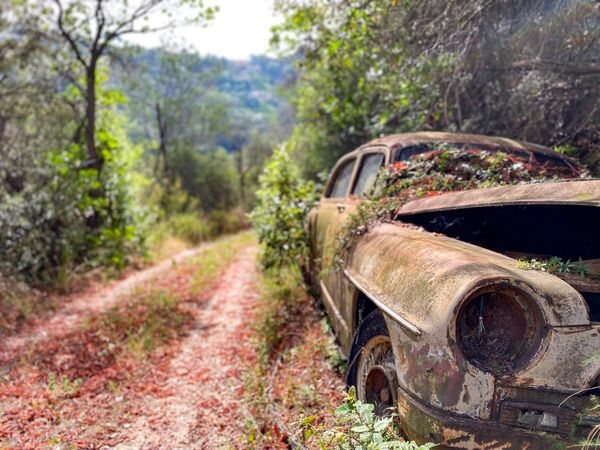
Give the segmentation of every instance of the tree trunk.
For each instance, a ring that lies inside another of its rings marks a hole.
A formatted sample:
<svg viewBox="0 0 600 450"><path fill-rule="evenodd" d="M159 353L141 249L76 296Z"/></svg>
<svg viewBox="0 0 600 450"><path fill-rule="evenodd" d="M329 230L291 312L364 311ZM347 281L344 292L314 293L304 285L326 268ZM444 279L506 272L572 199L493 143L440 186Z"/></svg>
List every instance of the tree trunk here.
<svg viewBox="0 0 600 450"><path fill-rule="evenodd" d="M100 175L104 162L102 157L97 150L95 139L96 119L96 77L97 57L92 55L90 63L86 71L86 122L85 137L87 154L91 161L90 166L98 171L98 176Z"/></svg>
<svg viewBox="0 0 600 450"><path fill-rule="evenodd" d="M162 157L163 161L163 175L166 181L167 187L169 186L170 182L170 169L168 160L167 155L167 125L162 116L161 112L160 103L157 102L155 106L159 135L159 158Z"/></svg>
<svg viewBox="0 0 600 450"><path fill-rule="evenodd" d="M245 187L245 171L243 157L243 147L241 147L239 151L238 160L238 166L240 190L240 197L242 208L245 209L246 204L245 200L246 196Z"/></svg>
<svg viewBox="0 0 600 450"><path fill-rule="evenodd" d="M96 102L97 98L96 85L96 69L99 56L92 53L89 66L86 67L86 109L85 140L87 155L90 160L89 167L97 171L97 177L101 184L100 188L91 189L89 193L90 197L94 199L98 199L105 195L104 186L100 179L101 174L104 163L104 158L97 148L95 139L96 123ZM92 229L97 229L101 227L103 221L98 210L94 210L94 214L87 219L87 225ZM110 204L108 208L108 213L112 215Z"/></svg>

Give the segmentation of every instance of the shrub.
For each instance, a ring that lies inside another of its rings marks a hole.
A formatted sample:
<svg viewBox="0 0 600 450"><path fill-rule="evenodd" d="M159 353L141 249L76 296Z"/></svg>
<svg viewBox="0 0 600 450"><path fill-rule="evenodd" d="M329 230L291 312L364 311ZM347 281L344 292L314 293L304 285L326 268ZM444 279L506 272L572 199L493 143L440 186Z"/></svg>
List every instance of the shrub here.
<svg viewBox="0 0 600 450"><path fill-rule="evenodd" d="M105 162L101 171L89 165L89 156L80 142L63 142L52 148L23 149L30 159L27 166L11 168L20 182L8 181L8 177L0 176L0 272L8 276L34 283L46 282L53 283L65 278L64 274L73 269L89 269L100 265L120 269L126 265L131 254L135 254L144 244L143 229L136 227L144 214L141 208L135 206L130 191L131 164L138 157L139 149L132 146L126 134L126 121L117 108L119 94L113 91L100 89L98 101L98 120L96 134L97 150ZM73 91L67 89L65 98Z"/></svg>
<svg viewBox="0 0 600 450"><path fill-rule="evenodd" d="M257 203L250 215L250 219L256 230L261 247L261 262L264 268L279 267L286 264L302 264L305 258L307 246L304 225L304 219L308 212L315 204L318 195L316 187L313 182L303 180L297 164L284 147L275 151L273 155L267 163L260 177L260 187L257 193Z"/></svg>
<svg viewBox="0 0 600 450"><path fill-rule="evenodd" d="M213 236L212 228L198 213L184 213L182 214L176 214L168 219L168 228L171 234L189 243L194 245L207 240Z"/></svg>
<svg viewBox="0 0 600 450"><path fill-rule="evenodd" d="M213 236L217 236L223 234L233 233L245 228L248 228L249 223L246 214L241 209L237 208L229 211L217 210L212 211L208 216L208 223Z"/></svg>
<svg viewBox="0 0 600 450"><path fill-rule="evenodd" d="M247 218L241 210L235 209L231 211L214 211L208 215L204 215L198 212L189 212L174 214L163 220L155 223L148 238L149 255L151 260L161 260L190 247L212 239L221 235L233 233L248 227Z"/></svg>

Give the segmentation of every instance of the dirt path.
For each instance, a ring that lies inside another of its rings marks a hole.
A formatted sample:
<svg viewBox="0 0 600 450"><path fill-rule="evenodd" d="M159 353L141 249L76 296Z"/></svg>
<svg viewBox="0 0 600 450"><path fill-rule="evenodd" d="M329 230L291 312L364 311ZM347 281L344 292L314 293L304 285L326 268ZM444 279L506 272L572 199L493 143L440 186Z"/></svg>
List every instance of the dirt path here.
<svg viewBox="0 0 600 450"><path fill-rule="evenodd" d="M168 380L164 390L170 394L160 399L148 394L144 409L147 413L138 418L127 431L128 439L117 446L118 450L149 449L212 449L231 448L239 444L234 436L243 435L246 421L249 417L241 402L244 386L240 357L251 352L247 338L251 329L249 325L257 297L256 280L255 246L242 252L223 274L214 293L203 308L197 308L195 312L196 325L181 346L179 355L171 362Z"/></svg>
<svg viewBox="0 0 600 450"><path fill-rule="evenodd" d="M244 448L245 425L251 417L243 405L245 380L244 368L251 366L255 353L250 337L253 332L257 291L256 245L245 245L211 282L209 287L196 294L191 289L195 261L177 266L187 258L196 255L198 265L202 265L202 252L216 245L228 245L221 242L186 251L160 264L98 289L86 292L68 302L48 321L39 323L0 343L0 449L78 448L111 449L209 449ZM182 306L188 320L178 337L138 362L133 358L100 360L97 344L85 330L85 322L106 312L123 298L139 295L137 288L158 283L173 291L182 290ZM68 374L72 359L82 366L82 388L71 393L67 392L73 385L62 381L62 371ZM51 382L49 377L53 371L58 382Z"/></svg>
<svg viewBox="0 0 600 450"><path fill-rule="evenodd" d="M32 327L27 327L17 334L3 340L0 346L0 360L7 359L9 353L21 352L24 348L33 346L41 340L64 333L66 330L75 328L81 321L92 314L107 310L111 307L124 295L129 293L142 284L149 281L170 268L186 259L204 251L211 247L215 243L208 243L197 247L184 251L156 265L140 271L133 272L123 279L114 281L100 288L93 288L73 295L73 299L64 304L49 320L40 321Z"/></svg>

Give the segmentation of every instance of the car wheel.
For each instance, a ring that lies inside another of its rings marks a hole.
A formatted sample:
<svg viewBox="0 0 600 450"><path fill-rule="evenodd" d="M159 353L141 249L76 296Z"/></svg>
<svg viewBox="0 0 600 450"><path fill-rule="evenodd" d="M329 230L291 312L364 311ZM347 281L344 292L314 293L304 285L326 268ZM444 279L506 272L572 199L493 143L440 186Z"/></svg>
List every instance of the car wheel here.
<svg viewBox="0 0 600 450"><path fill-rule="evenodd" d="M396 404L396 389L397 383L395 361L390 338L383 315L379 310L375 310L362 321L355 335L350 352L350 363L347 380L348 384L355 386L358 399L364 403L372 403L375 407L374 411L379 417L390 413Z"/></svg>

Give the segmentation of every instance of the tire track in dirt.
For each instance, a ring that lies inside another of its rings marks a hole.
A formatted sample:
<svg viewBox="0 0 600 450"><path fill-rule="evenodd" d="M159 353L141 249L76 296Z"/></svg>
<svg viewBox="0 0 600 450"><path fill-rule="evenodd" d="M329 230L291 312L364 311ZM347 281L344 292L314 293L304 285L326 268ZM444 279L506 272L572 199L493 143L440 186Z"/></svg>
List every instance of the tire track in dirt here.
<svg viewBox="0 0 600 450"><path fill-rule="evenodd" d="M135 420L128 429L119 432L125 439L115 448L119 450L148 449L215 449L240 447L248 417L243 404L244 380L243 368L254 356L250 339L255 306L258 298L257 287L256 246L245 248L222 273L211 296L205 304L196 306L195 314L195 326L180 346L180 353L171 363L169 380L159 394L148 394L143 409L146 413Z"/></svg>
<svg viewBox="0 0 600 450"><path fill-rule="evenodd" d="M146 269L132 273L124 278L108 284L99 290L90 290L72 294L73 300L65 304L49 319L42 321L31 327L27 327L17 334L1 340L0 345L0 361L9 359L8 355L17 353L28 347L31 348L41 341L61 334L68 330L74 329L78 325L87 317L93 314L107 310L116 304L120 298L130 293L143 284L151 280L175 265L212 247L215 243L208 243L203 245L181 252L172 257Z"/></svg>

